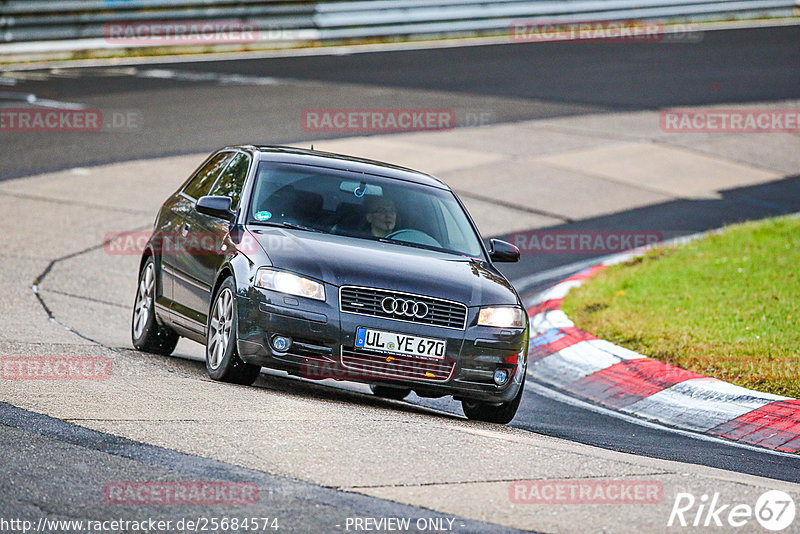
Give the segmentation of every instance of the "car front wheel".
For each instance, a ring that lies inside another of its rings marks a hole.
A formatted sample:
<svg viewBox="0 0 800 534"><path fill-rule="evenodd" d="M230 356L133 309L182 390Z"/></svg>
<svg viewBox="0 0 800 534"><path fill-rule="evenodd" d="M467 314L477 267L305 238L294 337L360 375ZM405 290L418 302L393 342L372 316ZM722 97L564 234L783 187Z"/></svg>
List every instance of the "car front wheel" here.
<svg viewBox="0 0 800 534"><path fill-rule="evenodd" d="M517 394L512 400L504 403L495 404L477 401L462 400L462 408L468 419L493 423L506 424L510 422L514 417L518 409L523 394L524 386L524 380Z"/></svg>
<svg viewBox="0 0 800 534"><path fill-rule="evenodd" d="M178 335L173 330L166 326L159 325L155 315L156 271L154 260L150 256L141 271L132 317L131 328L132 345L138 350L163 355L168 355L172 353L179 339Z"/></svg>
<svg viewBox="0 0 800 534"><path fill-rule="evenodd" d="M232 277L228 277L219 287L212 301L211 312L209 312L206 339L206 367L209 376L215 380L245 385L250 385L258 378L260 371L260 366L244 363L237 354L236 343L236 337L238 316L235 301L235 285Z"/></svg>

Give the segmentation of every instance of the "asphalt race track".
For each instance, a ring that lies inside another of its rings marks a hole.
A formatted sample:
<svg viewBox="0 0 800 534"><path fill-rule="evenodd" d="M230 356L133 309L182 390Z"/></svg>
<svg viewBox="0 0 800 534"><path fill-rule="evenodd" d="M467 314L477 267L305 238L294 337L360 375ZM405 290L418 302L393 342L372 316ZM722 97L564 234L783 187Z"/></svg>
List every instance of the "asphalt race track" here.
<svg viewBox="0 0 800 534"><path fill-rule="evenodd" d="M82 133L65 142L39 133L18 134L2 140L0 179L90 164L175 154L205 152L227 144L261 142L293 142L326 137L303 129L299 118L306 108L444 107L453 109L460 124L479 121L481 112L488 112L492 122L616 111L725 103L772 101L796 97L800 83L798 28L794 27L707 32L699 43L658 43L638 44L573 42L500 45L398 52L150 65L135 73L122 67L14 74L19 82L6 90L67 102L79 102L105 110L144 112L144 127L137 131Z"/></svg>
<svg viewBox="0 0 800 534"><path fill-rule="evenodd" d="M85 229L81 211L107 229L116 216L120 228L146 229L159 205L136 190L150 186L168 193L171 186L145 168L122 171L109 186L109 213L102 213L103 190L65 192L46 180L30 195L19 178L54 172L81 177L93 166L176 156L173 169L191 169L197 155L231 143L271 143L346 142L356 133L311 131L301 120L303 110L325 108L452 108L459 127L516 125L535 120L569 121L652 113L665 108L719 105L755 105L800 99L800 26L706 32L698 43L562 43L512 44L328 55L85 67L78 69L0 70L0 106L11 107L33 94L39 102L71 103L134 120L93 133L0 132L0 197L10 204L48 193L63 195L51 206L66 213L64 220ZM340 530L347 516L454 517L459 531L489 532L535 524L548 531L580 531L593 523L568 523L563 512L550 522L520 523L485 514L480 522L457 505L427 506L425 492L398 495L323 467L306 477L280 463L280 453L308 445L299 441L262 458L217 454L205 457L205 448L163 438L163 443L123 437L153 430L105 426L103 413L94 423L84 415L91 401L69 397L48 416L26 412L16 390L0 401L0 456L20 460L6 464L0 486L0 510L19 516L46 513L71 518L70 509L85 510L73 517L107 516L109 508L81 490L88 478L100 485L109 480L171 480L201 476L236 481L255 481L262 488L272 488L252 513L298 518L288 529L295 533ZM149 357L133 353L117 330L105 337L100 312L85 312L63 300L80 292L82 268L92 279L91 305L112 303L112 316L130 313L119 302L133 301L135 258L126 258L123 272L101 273L76 261L96 257L103 232L95 228L94 237L65 243L55 234L45 240L53 250L25 250L25 236L30 211L10 206L4 229L14 228L12 256L36 258L35 278L11 261L7 273L24 278L21 287L52 280L54 292L37 295L31 314L73 329L40 341L0 334L2 353L46 354L59 348L86 353L110 350L123 360L123 374L139 377L151 368L169 374L176 401L187 401L176 389L217 387L203 378L203 364L191 359ZM567 452L588 455L599 464L617 458L608 450L648 458L654 472L683 476L669 462L682 462L733 485L759 477L800 484L800 458L739 446L620 418L534 384L527 391L512 426L552 445L552 457L558 456L557 437ZM711 195L663 195L620 209L599 209L605 199L586 185L586 215L559 209L545 198L540 204L493 199L492 187L460 189L445 173L443 178L480 209L539 219L534 226L553 230L660 229L669 237L716 228L730 222L800 212L800 181L792 155L780 149L764 157L793 162L779 173L764 176ZM464 422L457 402L411 398L410 404L375 399L358 386L300 381L277 374L260 379L253 391L271 391L293 403L310 401L350 425L350 417L392 421L399 417L476 436L503 436L503 431ZM565 276L598 255L551 254L531 256L503 269L526 297ZM185 413L168 408L168 416L190 424L206 405L201 401ZM129 518L152 515L152 509L119 506L110 511ZM779 142L800 154L799 134L786 134ZM161 507L161 517L182 518L184 511ZM608 133L608 143L629 141L621 131ZM656 530L661 523L636 519L638 528ZM392 490L415 485L398 475ZM197 357L198 349L179 345L185 357ZM648 469L637 464L628 476L648 474ZM353 423L353 434L370 433L370 428ZM45 507L35 499L43 494L54 496ZM16 314L7 304L0 303L0 314ZM413 469L398 462L385 471ZM31 232L56 232L31 223ZM505 436L512 448L524 438ZM570 478L572 463L559 477ZM506 238L511 230L490 233ZM118 201L130 194L130 206ZM492 482L508 480L500 472ZM303 462L293 455L286 464ZM78 335L80 348L69 345ZM33 481L20 489L19 480Z"/></svg>

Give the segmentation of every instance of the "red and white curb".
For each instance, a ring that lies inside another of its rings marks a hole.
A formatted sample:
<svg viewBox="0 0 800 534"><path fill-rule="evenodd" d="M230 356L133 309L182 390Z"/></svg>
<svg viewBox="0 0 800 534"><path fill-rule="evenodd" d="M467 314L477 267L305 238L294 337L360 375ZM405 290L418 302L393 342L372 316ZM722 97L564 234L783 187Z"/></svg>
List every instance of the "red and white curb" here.
<svg viewBox="0 0 800 534"><path fill-rule="evenodd" d="M575 396L620 412L683 429L786 452L800 452L800 400L754 391L667 364L610 343L578 328L561 309L563 299L569 291L611 264L627 260L643 252L639 250L612 257L605 262L586 269L566 279L536 296L528 309L531 325L528 372L538 381Z"/></svg>

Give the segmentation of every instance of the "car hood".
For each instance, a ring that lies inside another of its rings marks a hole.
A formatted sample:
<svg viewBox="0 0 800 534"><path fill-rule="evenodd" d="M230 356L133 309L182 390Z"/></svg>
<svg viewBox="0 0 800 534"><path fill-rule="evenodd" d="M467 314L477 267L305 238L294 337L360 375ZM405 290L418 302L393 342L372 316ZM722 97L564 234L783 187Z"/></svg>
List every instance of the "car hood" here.
<svg viewBox="0 0 800 534"><path fill-rule="evenodd" d="M518 304L518 298L512 287L504 277L481 261L461 256L389 243L307 231L278 228L259 228L249 230L269 257L273 267L301 274L338 286L352 285L379 288L426 295L462 302L470 306L506 304Z"/></svg>

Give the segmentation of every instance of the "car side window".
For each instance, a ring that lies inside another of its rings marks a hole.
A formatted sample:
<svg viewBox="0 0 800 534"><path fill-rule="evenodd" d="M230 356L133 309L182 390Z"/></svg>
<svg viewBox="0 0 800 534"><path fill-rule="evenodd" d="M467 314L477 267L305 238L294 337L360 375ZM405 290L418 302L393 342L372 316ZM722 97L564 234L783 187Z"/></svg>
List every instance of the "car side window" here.
<svg viewBox="0 0 800 534"><path fill-rule="evenodd" d="M232 199L231 209L235 210L238 206L242 189L249 169L250 158L245 153L237 153L219 177L211 189L208 195L226 196Z"/></svg>
<svg viewBox="0 0 800 534"><path fill-rule="evenodd" d="M183 190L185 194L194 199L198 199L203 196L207 195L219 174L228 162L233 156L233 152L224 152L215 156L204 166L199 170Z"/></svg>

